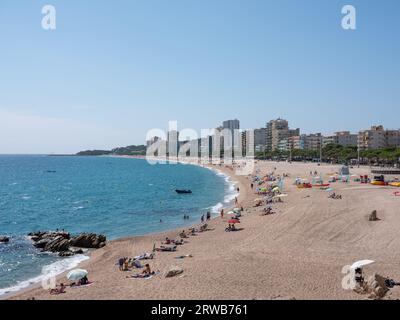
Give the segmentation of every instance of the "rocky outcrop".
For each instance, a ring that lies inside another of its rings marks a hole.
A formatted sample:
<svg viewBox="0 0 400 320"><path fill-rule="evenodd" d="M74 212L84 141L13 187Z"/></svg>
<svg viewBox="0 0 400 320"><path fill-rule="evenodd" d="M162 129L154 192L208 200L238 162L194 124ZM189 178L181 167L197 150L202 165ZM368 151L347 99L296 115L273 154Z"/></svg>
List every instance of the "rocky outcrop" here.
<svg viewBox="0 0 400 320"><path fill-rule="evenodd" d="M71 246L82 248L101 248L105 246L106 242L106 237L103 235L99 235L91 233L83 233L75 237L71 238L69 242Z"/></svg>
<svg viewBox="0 0 400 320"><path fill-rule="evenodd" d="M0 243L8 243L10 239L8 237L4 236L0 236Z"/></svg>
<svg viewBox="0 0 400 320"><path fill-rule="evenodd" d="M91 233L83 233L79 235L72 237L68 232L60 231L52 232L54 231L48 231L44 232L40 231L38 232L30 233L29 235L34 244L35 248L39 248L43 251L58 253L60 256L64 257L71 256L75 254L82 254L83 252L82 248L100 248L105 246L106 242L106 237L103 235L99 235Z"/></svg>

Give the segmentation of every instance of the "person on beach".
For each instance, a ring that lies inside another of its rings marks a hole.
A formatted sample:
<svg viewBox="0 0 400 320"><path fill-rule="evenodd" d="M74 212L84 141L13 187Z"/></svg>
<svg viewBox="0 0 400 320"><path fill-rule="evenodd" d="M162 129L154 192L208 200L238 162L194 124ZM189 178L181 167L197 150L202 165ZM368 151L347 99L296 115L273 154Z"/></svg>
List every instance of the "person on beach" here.
<svg viewBox="0 0 400 320"><path fill-rule="evenodd" d="M252 190L254 186L252 182L251 184L251 188Z"/></svg>
<svg viewBox="0 0 400 320"><path fill-rule="evenodd" d="M238 186L237 191L238 192L240 192L240 188Z"/></svg>
<svg viewBox="0 0 400 320"><path fill-rule="evenodd" d="M89 280L88 280L87 276L85 276L79 280L79 285L85 285L89 284Z"/></svg>
<svg viewBox="0 0 400 320"><path fill-rule="evenodd" d="M187 236L185 232L185 230L184 230L178 235L182 238L187 238Z"/></svg>
<svg viewBox="0 0 400 320"><path fill-rule="evenodd" d="M235 198L235 205L239 204L238 203L238 200L236 196Z"/></svg>
<svg viewBox="0 0 400 320"><path fill-rule="evenodd" d="M142 274L147 275L152 275L156 273L153 271L151 271L151 269L149 265L150 264L146 264L144 269L142 273Z"/></svg>
<svg viewBox="0 0 400 320"><path fill-rule="evenodd" d="M59 288L55 287L57 288L50 289L50 294L54 295L59 294L65 293L66 285L65 287L64 283L61 283Z"/></svg>
<svg viewBox="0 0 400 320"><path fill-rule="evenodd" d="M220 213L222 219L224 216L224 209L223 210L222 208Z"/></svg>
<svg viewBox="0 0 400 320"><path fill-rule="evenodd" d="M203 224L204 220L204 213L201 217L201 221Z"/></svg>
<svg viewBox="0 0 400 320"><path fill-rule="evenodd" d="M126 257L124 258L123 267L123 271L129 271L129 265L128 258Z"/></svg>
<svg viewBox="0 0 400 320"><path fill-rule="evenodd" d="M210 221L211 216L210 212L208 210L206 218L208 222L209 219Z"/></svg>
<svg viewBox="0 0 400 320"><path fill-rule="evenodd" d="M121 271L123 271L124 258L120 258L118 261L119 269Z"/></svg>

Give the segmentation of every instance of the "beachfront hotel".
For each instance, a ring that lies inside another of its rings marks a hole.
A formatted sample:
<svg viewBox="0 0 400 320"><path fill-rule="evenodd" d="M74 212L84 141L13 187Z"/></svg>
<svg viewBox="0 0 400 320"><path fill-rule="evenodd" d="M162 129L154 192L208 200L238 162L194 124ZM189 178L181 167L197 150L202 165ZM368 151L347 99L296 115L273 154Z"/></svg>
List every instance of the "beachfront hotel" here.
<svg viewBox="0 0 400 320"><path fill-rule="evenodd" d="M381 124L376 126L372 126L369 130L363 130L359 132L357 141L359 150L363 150L380 149L387 147L400 147L400 130L389 130L385 129Z"/></svg>

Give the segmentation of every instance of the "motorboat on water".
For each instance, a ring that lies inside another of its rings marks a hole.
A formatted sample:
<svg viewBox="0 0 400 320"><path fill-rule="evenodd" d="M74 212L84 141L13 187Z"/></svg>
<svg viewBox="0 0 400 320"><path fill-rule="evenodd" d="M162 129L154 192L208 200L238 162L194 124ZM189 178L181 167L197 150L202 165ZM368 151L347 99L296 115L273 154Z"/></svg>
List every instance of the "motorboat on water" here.
<svg viewBox="0 0 400 320"><path fill-rule="evenodd" d="M176 191L175 189L176 193L181 194L191 194L192 192L193 191L189 190L176 189Z"/></svg>

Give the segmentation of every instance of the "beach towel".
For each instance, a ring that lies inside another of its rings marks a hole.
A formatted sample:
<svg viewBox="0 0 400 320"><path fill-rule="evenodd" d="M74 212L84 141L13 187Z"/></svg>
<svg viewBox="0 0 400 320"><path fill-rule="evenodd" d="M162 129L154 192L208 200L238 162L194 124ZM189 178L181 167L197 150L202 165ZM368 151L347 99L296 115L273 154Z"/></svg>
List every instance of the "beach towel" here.
<svg viewBox="0 0 400 320"><path fill-rule="evenodd" d="M160 272L159 273L158 271L153 274L150 275L146 274L148 275L138 274L134 274L130 276L129 276L126 278L133 279L150 279L154 276L159 274Z"/></svg>
<svg viewBox="0 0 400 320"><path fill-rule="evenodd" d="M85 287L91 286L94 282L89 282L86 284L80 285L76 285L70 286L71 289Z"/></svg>

